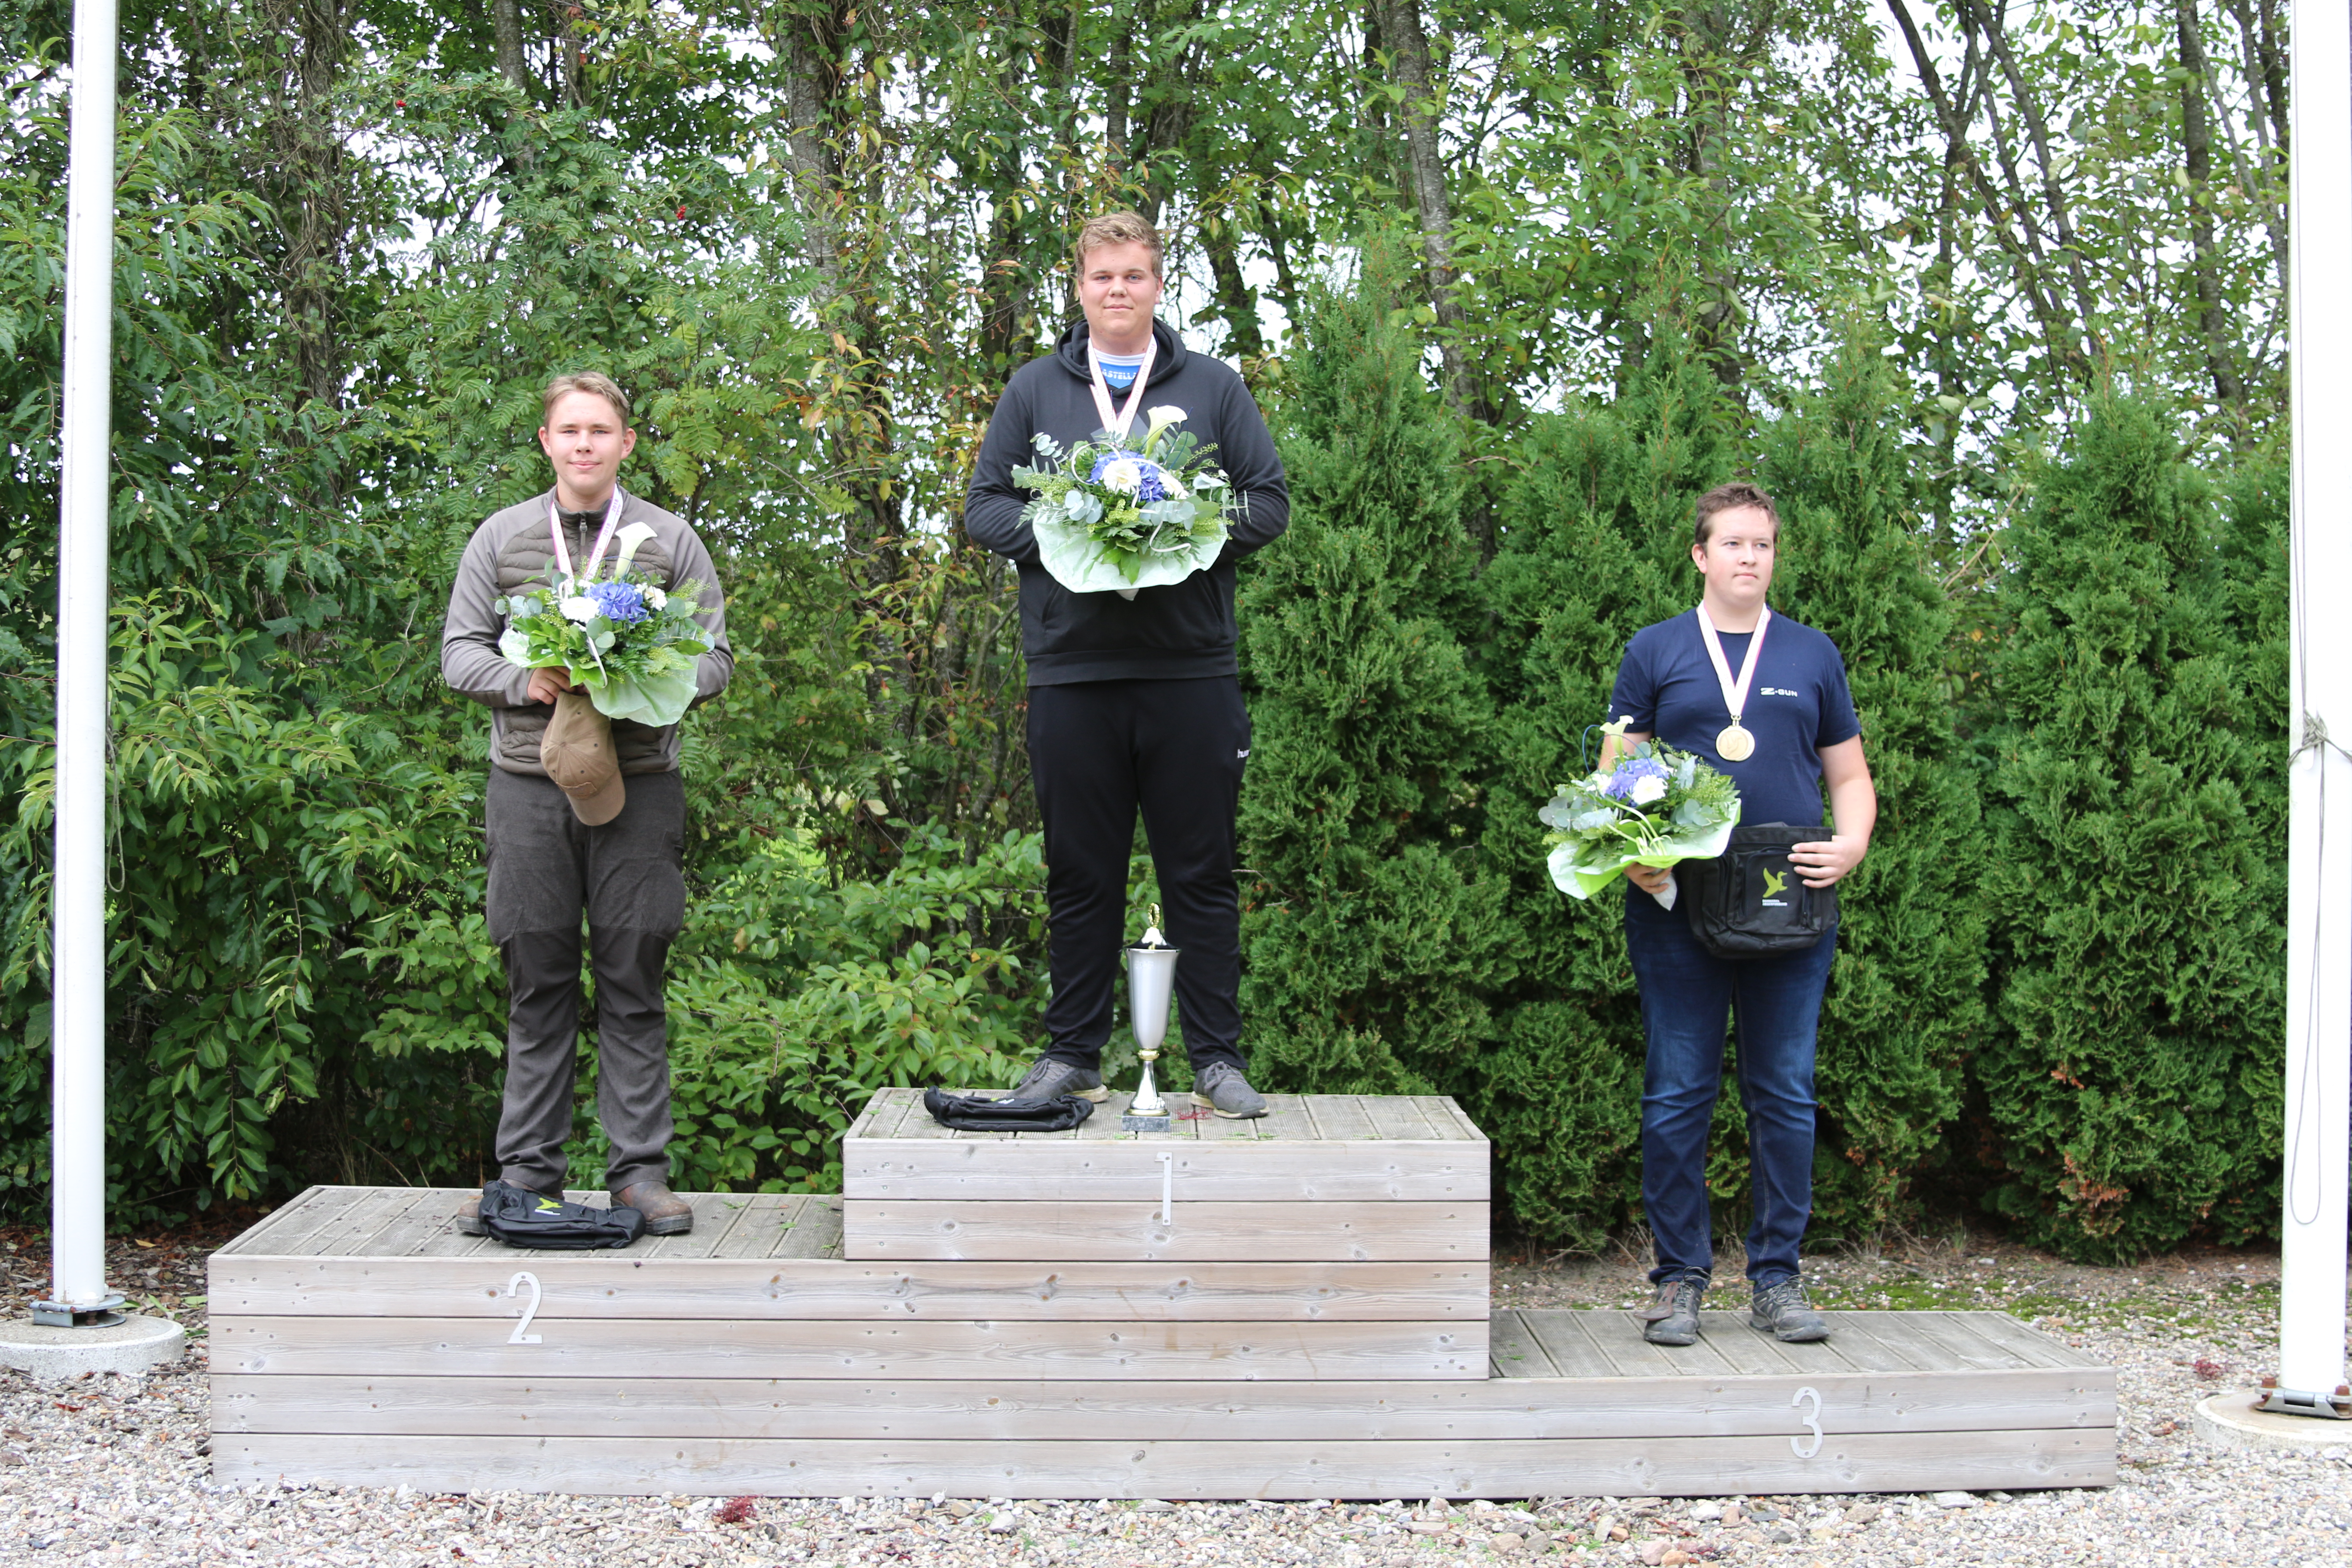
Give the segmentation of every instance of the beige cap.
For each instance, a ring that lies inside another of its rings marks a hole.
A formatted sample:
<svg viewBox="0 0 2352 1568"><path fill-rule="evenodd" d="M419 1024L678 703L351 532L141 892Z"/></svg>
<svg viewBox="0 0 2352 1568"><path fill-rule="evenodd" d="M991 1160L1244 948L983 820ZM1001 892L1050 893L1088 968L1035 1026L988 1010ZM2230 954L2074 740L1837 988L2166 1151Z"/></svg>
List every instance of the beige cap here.
<svg viewBox="0 0 2352 1568"><path fill-rule="evenodd" d="M542 735L540 756L549 776L567 795L577 818L591 826L609 823L621 812L625 802L625 786L618 769L609 719L595 709L586 691L573 691L558 696L553 715Z"/></svg>

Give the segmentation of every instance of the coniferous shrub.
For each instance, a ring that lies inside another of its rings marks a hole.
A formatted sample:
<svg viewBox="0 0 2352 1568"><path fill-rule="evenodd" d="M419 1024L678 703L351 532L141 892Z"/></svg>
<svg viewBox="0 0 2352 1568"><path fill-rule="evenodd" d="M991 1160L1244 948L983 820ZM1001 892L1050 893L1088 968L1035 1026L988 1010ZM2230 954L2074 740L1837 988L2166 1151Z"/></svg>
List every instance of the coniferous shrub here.
<svg viewBox="0 0 2352 1568"><path fill-rule="evenodd" d="M1486 994L1511 962L1495 882L1481 875L1475 849L1476 754L1488 709L1456 635L1473 551L1460 520L1462 486L1457 431L1428 384L1398 288L1398 253L1375 243L1356 288L1318 296L1303 323L1305 349L1292 357L1295 383L1276 427L1293 500L1289 532L1245 568L1240 605L1242 661L1255 731L1241 812L1245 1049L1266 1087L1311 1091L1411 1092L1454 1087L1491 1030Z"/></svg>
<svg viewBox="0 0 2352 1568"><path fill-rule="evenodd" d="M1590 903L1563 896L1547 875L1538 811L1559 783L1597 759L1597 733L1625 643L1638 628L1688 609L1697 591L1687 551L1695 498L1736 471L1738 453L1711 374L1662 350L1611 405L1583 405L1534 424L1498 506L1498 552L1477 584L1492 625L1480 661L1497 704L1488 763L1484 849L1496 876L1508 882L1507 917L1526 945L1519 978L1501 1002L1498 1032L1465 1106L1496 1142L1496 1174L1515 1220L1533 1237L1589 1252L1639 1216L1639 1131L1643 1046L1639 1007L1623 940L1622 895L1612 889ZM1718 1109L1717 1144L1739 1142L1730 1097ZM1718 1161L1714 1176L1738 1179Z"/></svg>
<svg viewBox="0 0 2352 1568"><path fill-rule="evenodd" d="M1985 886L1993 928L1999 1029L1974 1061L2000 1174L1987 1201L2025 1239L2086 1258L2126 1258L2175 1244L2200 1228L2231 1241L2275 1224L2283 997L2284 792L2279 713L2284 663L2277 485L2252 475L2224 508L2183 460L2168 421L2144 403L2112 398L2099 403L2063 458L2043 466L2032 502L2012 526L2004 643L1990 664L1997 723L1986 782L1996 843Z"/></svg>
<svg viewBox="0 0 2352 1568"><path fill-rule="evenodd" d="M1844 657L1880 810L1871 850L1842 886L1838 951L1821 1018L1816 1092L1821 1107L1811 1237L1868 1233L1916 1212L1915 1184L1934 1169L1947 1126L1959 1111L1963 1060L1985 1034L1985 915L1977 883L1987 855L1973 767L1960 747L1942 666L1953 616L1916 529L1911 462L1898 435L1904 394L1874 344L1853 342L1827 367L1823 387L1767 431L1758 474L1782 512L1783 546L1773 585L1773 605L1831 637Z"/></svg>

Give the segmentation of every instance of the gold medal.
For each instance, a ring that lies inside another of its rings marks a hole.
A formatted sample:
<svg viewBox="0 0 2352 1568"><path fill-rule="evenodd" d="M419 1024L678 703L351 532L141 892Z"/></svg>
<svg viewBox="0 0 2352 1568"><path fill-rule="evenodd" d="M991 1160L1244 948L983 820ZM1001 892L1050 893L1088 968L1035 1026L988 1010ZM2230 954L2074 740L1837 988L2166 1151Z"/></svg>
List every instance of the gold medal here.
<svg viewBox="0 0 2352 1568"><path fill-rule="evenodd" d="M1756 737L1742 723L1748 694L1760 663L1760 652L1771 616L1769 607L1759 605L1757 624L1736 679L1730 669L1718 634L1704 601L1695 611L1702 639L1717 677L1731 722L1715 738L1717 754L1727 763L1740 763L1749 758L1756 751Z"/></svg>

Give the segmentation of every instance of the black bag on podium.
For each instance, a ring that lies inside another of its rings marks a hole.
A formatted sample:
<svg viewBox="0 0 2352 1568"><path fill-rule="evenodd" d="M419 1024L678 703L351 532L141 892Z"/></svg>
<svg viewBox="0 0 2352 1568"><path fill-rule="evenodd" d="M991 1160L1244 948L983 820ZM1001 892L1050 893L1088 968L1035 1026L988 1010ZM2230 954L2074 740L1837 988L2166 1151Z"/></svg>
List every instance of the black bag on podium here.
<svg viewBox="0 0 2352 1568"><path fill-rule="evenodd" d="M1828 836L1825 827L1771 823L1734 827L1726 853L1713 859L1683 861L1675 869L1691 931L1700 942L1717 956L1736 959L1785 955L1812 948L1837 920L1837 889L1806 888L1789 856L1796 844L1821 841Z"/></svg>
<svg viewBox="0 0 2352 1568"><path fill-rule="evenodd" d="M1022 1100L952 1094L934 1086L925 1091L924 1105L935 1121L959 1130L1020 1132L1061 1131L1078 1126L1093 1113L1094 1103L1077 1095L1065 1095L1055 1099Z"/></svg>
<svg viewBox="0 0 2352 1568"><path fill-rule="evenodd" d="M513 1247L551 1250L591 1250L626 1247L643 1233L644 1215L632 1207L601 1208L571 1203L497 1180L484 1186L478 1211L487 1233Z"/></svg>

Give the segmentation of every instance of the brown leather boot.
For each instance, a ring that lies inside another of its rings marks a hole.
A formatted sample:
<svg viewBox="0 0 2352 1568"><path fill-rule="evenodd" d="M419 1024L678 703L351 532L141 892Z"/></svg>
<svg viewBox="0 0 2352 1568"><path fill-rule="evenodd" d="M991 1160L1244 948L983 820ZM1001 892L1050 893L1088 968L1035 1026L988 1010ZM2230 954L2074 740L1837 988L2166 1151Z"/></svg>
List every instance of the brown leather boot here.
<svg viewBox="0 0 2352 1568"><path fill-rule="evenodd" d="M646 1216L645 1234L658 1236L688 1234L693 1227L693 1210L662 1181L648 1178L611 1193L613 1206L636 1208Z"/></svg>

